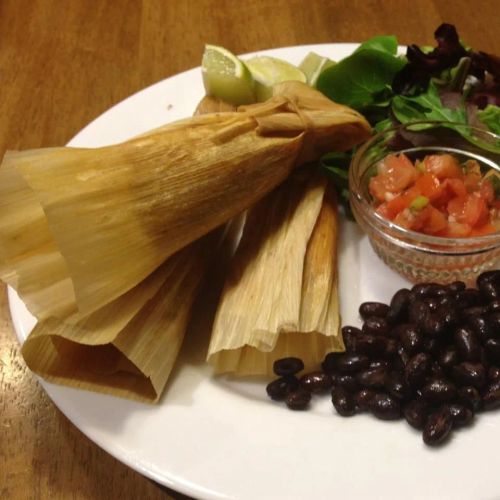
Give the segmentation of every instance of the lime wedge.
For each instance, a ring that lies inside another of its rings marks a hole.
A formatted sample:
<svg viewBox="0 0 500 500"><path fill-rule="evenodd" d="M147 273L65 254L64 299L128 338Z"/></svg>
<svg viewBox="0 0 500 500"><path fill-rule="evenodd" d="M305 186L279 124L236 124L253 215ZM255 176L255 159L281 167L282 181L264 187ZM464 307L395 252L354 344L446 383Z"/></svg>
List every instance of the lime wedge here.
<svg viewBox="0 0 500 500"><path fill-rule="evenodd" d="M257 101L264 101L272 96L272 87L276 84L286 81L294 80L306 83L307 79L303 72L295 66L285 61L276 58L265 56L258 56L246 61L246 64L250 71L255 81L255 89Z"/></svg>
<svg viewBox="0 0 500 500"><path fill-rule="evenodd" d="M336 63L330 59L326 57L321 56L314 52L309 52L300 64L299 67L306 76L307 78L307 83L312 86L315 86L319 75L323 70L334 65Z"/></svg>
<svg viewBox="0 0 500 500"><path fill-rule="evenodd" d="M254 83L251 73L245 64L233 54L225 48L213 45L206 45L202 60L202 73L205 89L208 94L219 98L226 102L236 105L247 104L255 102Z"/></svg>

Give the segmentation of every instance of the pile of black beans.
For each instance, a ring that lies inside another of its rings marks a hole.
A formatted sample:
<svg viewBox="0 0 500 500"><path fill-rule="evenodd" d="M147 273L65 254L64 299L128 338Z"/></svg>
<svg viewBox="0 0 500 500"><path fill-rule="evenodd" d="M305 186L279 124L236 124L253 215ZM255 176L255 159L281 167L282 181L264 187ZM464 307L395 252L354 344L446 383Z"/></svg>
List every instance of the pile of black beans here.
<svg viewBox="0 0 500 500"><path fill-rule="evenodd" d="M345 326L341 329L346 352L327 354L319 371L298 375L305 367L299 358L285 358L274 362L274 372L280 377L267 385L267 393L273 400L284 400L289 408L299 410L308 408L312 394L331 391L333 406L341 416L350 416L360 412L369 412L379 419L392 420L403 418L413 427L423 431L423 441L429 445L443 444L453 429L472 423L475 413L500 407L500 270L483 272L477 279L477 288L468 288L460 281L445 285L430 283L415 284L411 289L402 289L395 293L389 304L365 301L358 309L363 322L362 327Z"/></svg>

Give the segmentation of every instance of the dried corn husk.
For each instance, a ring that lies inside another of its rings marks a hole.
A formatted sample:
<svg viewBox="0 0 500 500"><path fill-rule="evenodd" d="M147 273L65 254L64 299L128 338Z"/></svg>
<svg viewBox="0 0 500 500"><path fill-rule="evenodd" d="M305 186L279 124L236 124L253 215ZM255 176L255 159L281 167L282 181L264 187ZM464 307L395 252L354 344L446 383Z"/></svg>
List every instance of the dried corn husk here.
<svg viewBox="0 0 500 500"><path fill-rule="evenodd" d="M74 313L62 319L52 316L40 320L22 347L22 353L29 367L47 380L77 388L97 391L147 402L154 402L158 400L164 388L180 349L187 326L191 308L220 233L219 231L191 244L174 255L136 286L113 301L83 318Z"/></svg>
<svg viewBox="0 0 500 500"><path fill-rule="evenodd" d="M295 166L313 159L326 150L347 149L368 137L369 126L362 116L350 109L332 102L316 91L298 82L287 82L276 87L274 97L265 103L245 107L237 111L196 117L166 126L121 144L96 149L56 148L9 154L8 162L22 177L31 190L30 203L36 198L40 203L50 235L48 246L57 248L53 255L63 268L60 282L70 278L79 315L83 317L101 308L137 285L177 251L250 206L284 180ZM10 203L0 205L0 247L13 247L8 253L16 258L1 261L2 276L9 276L12 283L26 281L37 290L39 277L45 273L44 266L30 266L30 276L26 277L24 263L28 254L37 256L44 251L38 241L22 251L17 250L17 243L5 229L12 207L23 203L16 197ZM47 317L37 291L31 295L28 307L41 317ZM27 227L32 223L31 214L25 214L21 223ZM0 169L0 186L4 181L6 169L4 164ZM74 304L69 303L62 313L50 312L64 317ZM20 289L21 298L25 298L25 289Z"/></svg>
<svg viewBox="0 0 500 500"><path fill-rule="evenodd" d="M273 362L277 359L288 356L297 356L303 359L307 368L315 368L327 352L344 349L338 333L339 323L336 258L337 212L335 196L325 178L319 173L302 172L291 178L249 211L240 244L233 259L216 314L207 358L218 373L231 372L241 375L271 374Z"/></svg>
<svg viewBox="0 0 500 500"><path fill-rule="evenodd" d="M29 368L47 380L77 388L91 390L151 403L158 400L164 388L180 349L189 319L192 305L203 277L209 258L213 252L215 235L210 235L201 241L197 241L173 256L145 280L125 294L74 324L55 318L39 321L22 347L22 354Z"/></svg>

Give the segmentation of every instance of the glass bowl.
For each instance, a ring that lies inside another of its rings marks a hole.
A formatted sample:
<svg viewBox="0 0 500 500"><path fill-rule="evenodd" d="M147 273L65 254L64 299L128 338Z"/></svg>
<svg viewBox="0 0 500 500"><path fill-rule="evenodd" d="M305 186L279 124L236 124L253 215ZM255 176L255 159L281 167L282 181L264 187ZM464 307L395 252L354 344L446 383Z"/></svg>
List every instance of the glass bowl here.
<svg viewBox="0 0 500 500"><path fill-rule="evenodd" d="M484 173L492 168L500 173L500 136L471 126L446 122L416 122L410 124L397 126L377 134L356 152L349 170L349 184L351 209L358 223L368 236L371 244L376 253L387 265L413 282L432 282L448 283L459 279L471 284L478 274L496 266L500 257L500 232L487 235L462 238L451 238L428 235L405 229L376 213L368 188L369 178L375 173L376 163L390 153L404 153L413 161L426 155L437 153L450 153L458 157L461 162L471 158L478 161Z"/></svg>

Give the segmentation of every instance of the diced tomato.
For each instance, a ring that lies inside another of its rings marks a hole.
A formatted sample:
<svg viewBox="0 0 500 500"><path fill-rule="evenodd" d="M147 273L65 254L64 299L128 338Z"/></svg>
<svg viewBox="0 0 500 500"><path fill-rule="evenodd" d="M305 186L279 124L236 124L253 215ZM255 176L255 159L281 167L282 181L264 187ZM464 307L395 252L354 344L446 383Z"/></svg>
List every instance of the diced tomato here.
<svg viewBox="0 0 500 500"><path fill-rule="evenodd" d="M415 186L419 189L420 193L428 198L432 201L439 198L443 193L443 188L440 181L434 174L428 172L419 176L415 182Z"/></svg>
<svg viewBox="0 0 500 500"><path fill-rule="evenodd" d="M438 155L430 155L425 157L424 162L425 168L439 179L454 178L460 178L464 175L458 161L455 157L449 154L440 154Z"/></svg>
<svg viewBox="0 0 500 500"><path fill-rule="evenodd" d="M465 196L459 196L454 198L448 203L447 208L449 215L453 217L458 222L467 224L472 227L476 226L481 226L487 222L489 215L488 208L485 201L480 196L473 194Z"/></svg>
<svg viewBox="0 0 500 500"><path fill-rule="evenodd" d="M386 190L392 193L399 193L402 191L415 181L417 174L417 170L407 156L403 154L397 155L389 155L380 162L378 166L378 175L382 180Z"/></svg>
<svg viewBox="0 0 500 500"><path fill-rule="evenodd" d="M448 222L446 229L439 235L447 237L456 238L466 237L470 235L472 228L468 224L457 222Z"/></svg>
<svg viewBox="0 0 500 500"><path fill-rule="evenodd" d="M470 235L471 236L481 236L494 233L497 232L497 228L489 222L483 225L472 229Z"/></svg>
<svg viewBox="0 0 500 500"><path fill-rule="evenodd" d="M379 175L374 175L376 176L371 177L369 183L369 191L373 198L380 202L385 202L386 198L387 189L383 180Z"/></svg>
<svg viewBox="0 0 500 500"><path fill-rule="evenodd" d="M412 215L410 211L409 210L405 210L397 214L393 221L397 225L409 230L418 230L414 227L414 220Z"/></svg>
<svg viewBox="0 0 500 500"><path fill-rule="evenodd" d="M495 197L495 194L493 186L491 182L487 179L483 179L480 183L479 187L479 191L480 195L485 201L486 203L490 204L494 201Z"/></svg>
<svg viewBox="0 0 500 500"><path fill-rule="evenodd" d="M448 179L447 179L443 182L446 187L449 191L452 194L456 196L464 196L467 194L467 190L464 183L462 179L456 178L450 178Z"/></svg>
<svg viewBox="0 0 500 500"><path fill-rule="evenodd" d="M386 210L388 215L391 220L398 214L405 209L409 207L412 202L416 197L420 195L420 191L414 186L413 186L391 200L386 202Z"/></svg>
<svg viewBox="0 0 500 500"><path fill-rule="evenodd" d="M431 205L429 205L422 211L425 212L425 221L422 229L424 233L431 234L437 234L445 230L448 226L448 222L446 216L439 210L435 208Z"/></svg>
<svg viewBox="0 0 500 500"><path fill-rule="evenodd" d="M467 200L467 196L456 196L449 201L447 205L447 211L450 216L453 217L454 221L461 222L459 223L465 222L465 205Z"/></svg>

